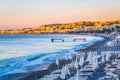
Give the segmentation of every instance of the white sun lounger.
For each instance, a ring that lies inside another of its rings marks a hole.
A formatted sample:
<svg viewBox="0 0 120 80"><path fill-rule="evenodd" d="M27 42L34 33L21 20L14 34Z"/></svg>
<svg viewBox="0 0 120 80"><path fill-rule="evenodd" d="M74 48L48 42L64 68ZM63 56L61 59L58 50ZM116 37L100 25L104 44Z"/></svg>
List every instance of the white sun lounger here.
<svg viewBox="0 0 120 80"><path fill-rule="evenodd" d="M92 68L84 68L79 71L81 72L94 72L96 70Z"/></svg>

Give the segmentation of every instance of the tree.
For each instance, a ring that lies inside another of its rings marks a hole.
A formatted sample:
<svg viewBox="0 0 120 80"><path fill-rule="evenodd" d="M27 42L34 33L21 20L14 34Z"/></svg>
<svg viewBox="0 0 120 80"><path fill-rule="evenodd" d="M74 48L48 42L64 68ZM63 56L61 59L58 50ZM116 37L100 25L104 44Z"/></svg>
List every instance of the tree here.
<svg viewBox="0 0 120 80"><path fill-rule="evenodd" d="M111 29L107 29L107 32L110 33L111 33Z"/></svg>
<svg viewBox="0 0 120 80"><path fill-rule="evenodd" d="M103 28L103 33L107 32L107 29L105 28Z"/></svg>
<svg viewBox="0 0 120 80"><path fill-rule="evenodd" d="M120 26L119 27L118 25L114 27L118 30L120 29Z"/></svg>
<svg viewBox="0 0 120 80"><path fill-rule="evenodd" d="M116 29L112 28L111 27L111 31L114 31Z"/></svg>

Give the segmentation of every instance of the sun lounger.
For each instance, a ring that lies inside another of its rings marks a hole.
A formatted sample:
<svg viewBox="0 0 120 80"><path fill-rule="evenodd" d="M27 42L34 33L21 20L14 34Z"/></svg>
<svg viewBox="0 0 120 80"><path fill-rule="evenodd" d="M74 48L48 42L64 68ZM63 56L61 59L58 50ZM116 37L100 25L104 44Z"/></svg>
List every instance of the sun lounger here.
<svg viewBox="0 0 120 80"><path fill-rule="evenodd" d="M56 70L51 73L53 74L60 74L61 72L61 70Z"/></svg>
<svg viewBox="0 0 120 80"><path fill-rule="evenodd" d="M86 65L85 68L93 68L93 65Z"/></svg>
<svg viewBox="0 0 120 80"><path fill-rule="evenodd" d="M86 76L81 76L80 75L79 80L87 80L89 78ZM75 80L77 78L75 77L71 77L71 78L67 80Z"/></svg>
<svg viewBox="0 0 120 80"><path fill-rule="evenodd" d="M81 72L94 72L96 70L92 68L84 68L79 71Z"/></svg>

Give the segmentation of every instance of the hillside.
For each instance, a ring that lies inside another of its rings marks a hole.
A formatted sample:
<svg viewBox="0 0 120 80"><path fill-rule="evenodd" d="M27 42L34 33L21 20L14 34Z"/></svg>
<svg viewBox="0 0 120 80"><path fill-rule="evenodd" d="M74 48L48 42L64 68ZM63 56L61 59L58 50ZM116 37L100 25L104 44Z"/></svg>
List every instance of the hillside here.
<svg viewBox="0 0 120 80"><path fill-rule="evenodd" d="M89 21L76 22L72 23L60 24L53 24L43 25L33 28L27 28L21 29L7 30L0 30L0 34L39 34L52 33L50 34L55 33L65 33L78 32L90 30L96 29L94 30L99 30L103 29L101 30L108 28L108 26L115 24L120 24L120 20L114 20L112 21L93 21L95 22Z"/></svg>

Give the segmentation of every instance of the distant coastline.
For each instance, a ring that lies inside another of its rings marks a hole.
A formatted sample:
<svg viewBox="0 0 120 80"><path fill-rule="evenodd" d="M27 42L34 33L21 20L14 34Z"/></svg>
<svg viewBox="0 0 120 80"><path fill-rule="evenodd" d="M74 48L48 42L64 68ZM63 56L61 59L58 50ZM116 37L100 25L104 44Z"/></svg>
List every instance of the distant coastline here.
<svg viewBox="0 0 120 80"><path fill-rule="evenodd" d="M109 33L115 31L116 31L120 32L120 28L119 23L120 25L120 20L113 20L111 21L85 21L77 22L62 24L53 24L43 25L33 28L16 29L4 30L0 30L0 34L62 34L66 33L64 34L69 33L105 33L105 32Z"/></svg>

